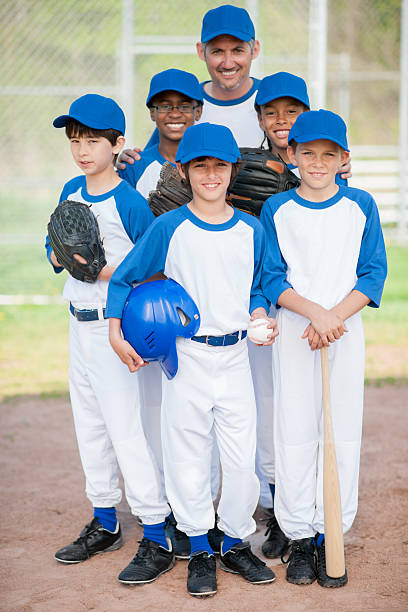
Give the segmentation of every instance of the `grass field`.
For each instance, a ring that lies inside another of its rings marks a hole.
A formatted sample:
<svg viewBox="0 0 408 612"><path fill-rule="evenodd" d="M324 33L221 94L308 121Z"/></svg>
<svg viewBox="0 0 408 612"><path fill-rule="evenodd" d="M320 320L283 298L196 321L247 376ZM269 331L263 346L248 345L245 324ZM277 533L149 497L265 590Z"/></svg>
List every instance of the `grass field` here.
<svg viewBox="0 0 408 612"><path fill-rule="evenodd" d="M63 305L37 306L0 306L0 335L2 339L0 353L0 394L3 398L24 394L61 394L67 392L67 373L68 351L67 341L68 321L67 307ZM366 381L373 384L408 382L408 247L388 246L389 274L385 288L381 309L366 308L363 314L365 326L367 351L366 370ZM0 246L0 294L36 294L59 295L65 279L65 272L59 275L53 274L44 256L43 246L4 244Z"/></svg>

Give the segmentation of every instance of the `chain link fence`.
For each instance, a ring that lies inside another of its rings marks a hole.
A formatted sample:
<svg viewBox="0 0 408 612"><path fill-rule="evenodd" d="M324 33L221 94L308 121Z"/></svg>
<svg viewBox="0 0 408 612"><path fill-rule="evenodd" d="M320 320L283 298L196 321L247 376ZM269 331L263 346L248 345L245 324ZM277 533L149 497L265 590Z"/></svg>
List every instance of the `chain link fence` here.
<svg viewBox="0 0 408 612"><path fill-rule="evenodd" d="M1 33L0 104L2 127L0 134L0 160L3 178L0 184L0 195L5 209L12 198L41 197L44 205L27 214L27 232L42 227L63 183L78 172L72 162L63 131L52 128L52 118L67 111L73 99L85 93L99 93L116 98L126 111L129 125L127 140L129 145L144 145L153 129L145 104L150 79L156 72L173 66L194 72L201 81L209 77L205 65L196 55L194 42L199 41L202 17L207 10L223 3L215 1L152 0L148 3L136 0L3 0L0 6ZM353 154L379 150L375 156L397 157L401 0L328 0L327 107L340 113L348 123ZM245 7L251 12L262 47L261 56L253 63L253 75L260 77L281 70L286 70L308 78L309 20L310 0L243 0L233 3ZM14 231L9 223L3 223L1 232ZM20 220L20 232L25 232Z"/></svg>

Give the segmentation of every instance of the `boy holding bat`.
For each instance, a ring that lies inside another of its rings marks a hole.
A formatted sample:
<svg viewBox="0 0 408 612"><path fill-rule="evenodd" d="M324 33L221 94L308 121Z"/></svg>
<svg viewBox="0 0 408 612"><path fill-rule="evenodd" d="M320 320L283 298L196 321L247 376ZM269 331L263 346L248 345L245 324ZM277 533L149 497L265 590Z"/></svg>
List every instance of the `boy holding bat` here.
<svg viewBox="0 0 408 612"><path fill-rule="evenodd" d="M279 308L277 317L280 332L273 355L273 367L275 386L275 438L276 484L275 513L282 530L292 541L286 577L290 583L309 584L316 580L323 587L339 587L347 584L347 572L335 579L327 575L324 532L323 481L323 434L320 353L316 350L328 345L334 434L339 473L342 508L343 533L350 529L357 510L359 461L362 421L364 377L364 338L360 311L365 306L379 307L387 269L385 250L377 206L368 192L335 184L337 168L348 159L346 127L342 119L331 111L319 110L299 114L288 136L288 160L298 167L302 181L298 188L271 197L263 205L261 221L269 239L263 286L264 294Z"/></svg>

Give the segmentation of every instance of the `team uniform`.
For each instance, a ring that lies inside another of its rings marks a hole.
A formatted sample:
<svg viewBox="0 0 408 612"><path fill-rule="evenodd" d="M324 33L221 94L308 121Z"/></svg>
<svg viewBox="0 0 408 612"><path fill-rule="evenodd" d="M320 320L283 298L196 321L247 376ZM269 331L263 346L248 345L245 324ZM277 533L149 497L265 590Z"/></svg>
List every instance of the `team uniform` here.
<svg viewBox="0 0 408 612"><path fill-rule="evenodd" d="M68 275L62 295L70 304L69 359L69 382L71 401L80 455L86 479L86 493L94 507L105 508L115 507L121 500L118 465L124 477L126 497L133 514L140 516L146 525L163 522L171 510L163 497L158 469L154 462L141 425L138 376L130 373L126 365L121 362L110 346L108 335L108 321L105 314L108 281L98 280L94 283L84 283ZM80 176L69 181L63 188L60 201L69 199L87 203L97 219L108 265L117 267L154 219L145 199L124 181L110 191L100 196L92 196L86 190L86 176ZM93 315L92 320L87 320L89 310ZM52 247L47 243L48 257Z"/></svg>
<svg viewBox="0 0 408 612"><path fill-rule="evenodd" d="M170 381L163 376L162 425L162 440L167 494L180 530L191 536L205 534L214 524L214 511L211 493L210 476L214 428L223 469L223 486L218 511L220 518L219 527L232 537L242 538L256 530L252 516L259 496L259 483L255 474L256 412L246 341L241 339L235 345L218 347L179 338L177 344L179 366L177 375ZM259 306L268 307L260 287L260 279L264 249L263 232L258 220L235 209L230 221L219 225L207 224L199 219L184 205L157 218L141 240L113 275L109 288L107 316L121 318L123 307L131 285L161 271L181 284L197 304L201 317L199 336L219 336L247 329L250 311Z"/></svg>
<svg viewBox="0 0 408 612"><path fill-rule="evenodd" d="M383 238L376 204L369 194L357 189L340 186L337 195L324 202L311 202L303 199L293 190L273 196L265 202L260 219L266 232L268 253L265 264L264 293L275 305L283 291L291 287L299 294L329 309L339 303L355 288L371 299L369 306L379 307L386 271L386 258ZM277 316L279 334L273 350L274 404L274 429L276 485L275 512L281 527L287 536L294 540L313 537L316 532L324 533L323 492L323 433L320 351L311 351L307 341L301 337L309 322L307 318L281 307ZM359 462L362 421L364 377L364 341L361 314L357 313L346 320L348 331L329 348L332 414L341 492L344 533L350 528L357 510Z"/></svg>
<svg viewBox="0 0 408 612"><path fill-rule="evenodd" d="M158 144L156 144L139 153L141 158L132 165L127 163L125 170L119 170L119 175L143 195L147 199L151 190L155 189L160 176L160 172L163 165L167 160L163 157L159 151Z"/></svg>

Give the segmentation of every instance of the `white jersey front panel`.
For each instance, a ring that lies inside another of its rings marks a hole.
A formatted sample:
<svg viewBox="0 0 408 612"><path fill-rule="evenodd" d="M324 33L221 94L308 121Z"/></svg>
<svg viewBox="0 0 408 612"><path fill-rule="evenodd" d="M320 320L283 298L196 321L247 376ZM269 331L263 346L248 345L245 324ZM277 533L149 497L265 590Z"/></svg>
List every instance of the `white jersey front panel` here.
<svg viewBox="0 0 408 612"><path fill-rule="evenodd" d="M250 290L253 281L254 265L253 229L241 220L228 230L219 232L210 232L194 224L187 218L175 231L170 241L164 273L181 284L196 302L201 316L201 324L197 335L220 335L247 328L249 318Z"/></svg>
<svg viewBox="0 0 408 612"><path fill-rule="evenodd" d="M308 208L293 200L280 207L275 216L275 221L278 239L282 254L287 264L287 279L297 293L327 308L331 308L338 303L354 288L357 279L356 270L366 218L359 206L347 198L343 198L338 202L327 208L321 209Z"/></svg>

